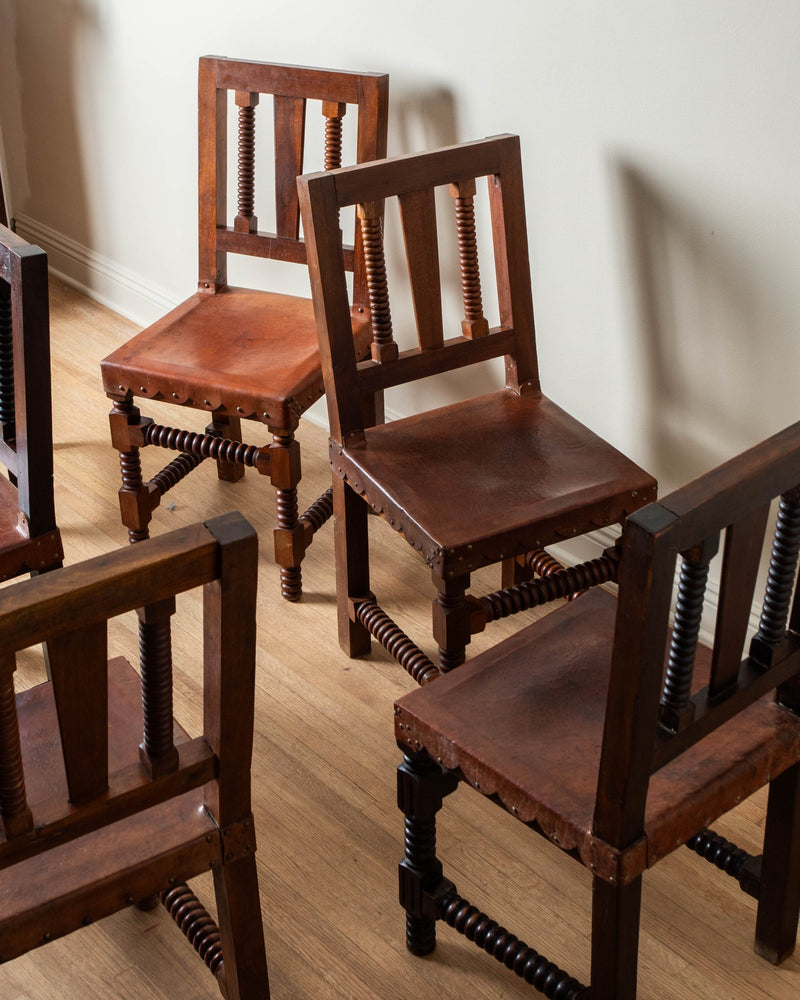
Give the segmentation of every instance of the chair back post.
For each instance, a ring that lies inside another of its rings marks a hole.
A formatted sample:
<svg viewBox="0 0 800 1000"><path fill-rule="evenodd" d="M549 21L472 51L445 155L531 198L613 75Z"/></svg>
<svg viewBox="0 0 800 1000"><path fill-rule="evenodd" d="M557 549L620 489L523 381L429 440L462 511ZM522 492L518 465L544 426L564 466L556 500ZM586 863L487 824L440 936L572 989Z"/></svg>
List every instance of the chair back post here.
<svg viewBox="0 0 800 1000"><path fill-rule="evenodd" d="M9 230L0 227L0 374L4 448L1 457L15 478L19 497L19 507L27 519L31 536L40 535L56 529L52 483L53 477L52 412L50 376L49 309L47 258L43 250L27 243Z"/></svg>
<svg viewBox="0 0 800 1000"><path fill-rule="evenodd" d="M219 762L219 780L207 786L205 793L206 805L222 828L248 817L251 811L250 774L254 712L256 601L258 566L258 546L255 530L239 516L218 518L207 525L218 543L219 571L217 577L204 586L204 619L207 623L204 639L204 733Z"/></svg>

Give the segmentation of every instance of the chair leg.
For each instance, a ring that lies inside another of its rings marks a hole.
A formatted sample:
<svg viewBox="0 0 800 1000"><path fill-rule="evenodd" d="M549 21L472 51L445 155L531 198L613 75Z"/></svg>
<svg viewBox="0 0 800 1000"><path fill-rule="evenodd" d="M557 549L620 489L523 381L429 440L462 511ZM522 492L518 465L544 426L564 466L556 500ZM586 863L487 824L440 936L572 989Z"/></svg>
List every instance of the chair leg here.
<svg viewBox="0 0 800 1000"><path fill-rule="evenodd" d="M219 927L222 947L227 1000L268 1000L270 993L255 858L252 854L214 868L214 879Z"/></svg>
<svg viewBox="0 0 800 1000"><path fill-rule="evenodd" d="M149 523L152 518L152 511L159 504L160 494L150 491L143 481L139 446L131 445L129 427L141 423L140 412L129 398L113 399L113 408L109 415L112 443L119 453L122 483L119 493L119 498L122 523L127 527L130 543L137 542L149 538Z"/></svg>
<svg viewBox="0 0 800 1000"><path fill-rule="evenodd" d="M796 764L770 782L766 822L761 877L761 884L756 922L755 951L773 964L778 964L791 955L795 946L800 908L800 764Z"/></svg>
<svg viewBox="0 0 800 1000"><path fill-rule="evenodd" d="M299 443L295 439L293 431L274 430L273 443L270 449L270 472L271 480L276 489L277 513L276 527L274 532L276 561L280 569L281 591L283 597L292 602L300 600L302 593L302 573L300 565L305 551L305 531L299 520L297 489L301 476Z"/></svg>
<svg viewBox="0 0 800 1000"><path fill-rule="evenodd" d="M371 640L370 632L359 622L350 618L351 601L372 596L370 592L368 527L368 505L343 480L333 477L334 534L339 643L350 658L366 654L370 651Z"/></svg>
<svg viewBox="0 0 800 1000"><path fill-rule="evenodd" d="M241 422L240 418L217 414L213 418L212 422L206 429L206 433L227 440L242 441ZM245 469L243 463L227 461L217 458L217 473L220 480L230 482L238 482L244 477Z"/></svg>
<svg viewBox="0 0 800 1000"><path fill-rule="evenodd" d="M596 876L593 881L592 933L591 958L591 986L589 992L592 1000L636 1000L638 945L642 881L641 876L625 886L611 885Z"/></svg>
<svg viewBox="0 0 800 1000"><path fill-rule="evenodd" d="M432 577L437 593L432 609L433 635L439 646L439 667L443 673L462 664L466 657L466 646L471 640L471 607L466 599L466 592L469 588L470 576L466 574L446 579L433 571Z"/></svg>
<svg viewBox="0 0 800 1000"><path fill-rule="evenodd" d="M405 855L399 866L399 888L400 902L406 911L406 947L415 955L422 956L431 953L435 949L437 911L436 896L443 886L442 866L436 855L436 812L441 808L444 796L454 790L457 785L455 776L442 771L425 751L418 753L406 752L397 773L397 789L398 805L405 815Z"/></svg>

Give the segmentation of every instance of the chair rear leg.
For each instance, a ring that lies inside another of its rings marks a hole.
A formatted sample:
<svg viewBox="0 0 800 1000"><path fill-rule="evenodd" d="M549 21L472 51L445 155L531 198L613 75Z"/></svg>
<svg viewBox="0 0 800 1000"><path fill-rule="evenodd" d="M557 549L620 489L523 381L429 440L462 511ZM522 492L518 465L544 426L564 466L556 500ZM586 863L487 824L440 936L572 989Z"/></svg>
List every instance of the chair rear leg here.
<svg viewBox="0 0 800 1000"><path fill-rule="evenodd" d="M777 965L792 954L795 946L800 905L800 764L796 764L770 782L767 812L754 950L770 962Z"/></svg>
<svg viewBox="0 0 800 1000"><path fill-rule="evenodd" d="M206 433L228 440L242 441L241 422L240 417L231 417L215 413L211 424L206 427ZM220 480L230 482L237 482L241 480L246 472L243 464L217 458L217 473Z"/></svg>
<svg viewBox="0 0 800 1000"><path fill-rule="evenodd" d="M642 880L641 876L625 886L612 885L597 877L593 879L591 967L591 983L589 994L592 1000L636 1000L639 930Z"/></svg>
<svg viewBox="0 0 800 1000"><path fill-rule="evenodd" d="M221 939L227 1000L269 1000L270 992L255 860L255 855L251 854L213 868L219 929Z"/></svg>
<svg viewBox="0 0 800 1000"><path fill-rule="evenodd" d="M351 618L352 602L372 597L370 589L368 526L368 504L342 480L333 476L334 535L339 643L350 658L366 654L370 651L371 638L368 629L360 622Z"/></svg>

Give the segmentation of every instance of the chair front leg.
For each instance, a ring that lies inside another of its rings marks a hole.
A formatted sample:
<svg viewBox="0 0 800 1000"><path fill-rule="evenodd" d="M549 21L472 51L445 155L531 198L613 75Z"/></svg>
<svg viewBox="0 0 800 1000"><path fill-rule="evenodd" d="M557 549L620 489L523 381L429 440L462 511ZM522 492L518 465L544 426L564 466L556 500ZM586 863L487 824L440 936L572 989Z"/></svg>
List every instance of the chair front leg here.
<svg viewBox="0 0 800 1000"><path fill-rule="evenodd" d="M122 523L127 527L130 543L137 542L149 538L149 523L152 518L152 512L160 501L160 494L152 490L143 481L139 445L133 442L132 437L139 432L142 425L151 421L147 418L141 418L139 408L134 406L130 396L113 400L113 408L109 415L112 443L119 453L122 483L119 493L120 510Z"/></svg>
<svg viewBox="0 0 800 1000"><path fill-rule="evenodd" d="M234 417L218 414L214 414L212 421L206 428L206 433L227 440L242 441L241 422L240 417ZM241 481L245 473L245 466L238 462L233 462L217 458L217 472L220 481L235 482Z"/></svg>
<svg viewBox="0 0 800 1000"><path fill-rule="evenodd" d="M466 646L471 640L471 623L472 605L465 599L470 582L469 574L446 578L433 570L432 578L438 594L433 603L432 612L433 634L439 646L439 667L442 672L446 672L464 663Z"/></svg>
<svg viewBox="0 0 800 1000"><path fill-rule="evenodd" d="M354 602L372 597L370 590L369 548L368 531L368 504L352 490L344 480L335 475L333 479L334 536L339 643L349 657L365 655L370 651L371 637L367 628L355 618L353 607Z"/></svg>
<svg viewBox="0 0 800 1000"><path fill-rule="evenodd" d="M301 477L300 448L293 431L273 430L273 442L270 448L270 478L276 489L277 517L274 535L276 561L280 569L281 593L285 599L294 602L299 600L302 594L302 575L300 565L305 552L306 542L305 530L299 519L297 487Z"/></svg>
<svg viewBox="0 0 800 1000"><path fill-rule="evenodd" d="M435 925L438 915L437 899L445 890L454 888L443 879L442 866L436 855L436 814L442 806L444 796L454 790L458 783L455 776L442 771L425 751L414 753L404 748L404 761L398 768L397 781L398 805L405 815L404 857L399 866L399 881L400 901L406 912L406 946L414 955L425 956L434 950L436 941Z"/></svg>

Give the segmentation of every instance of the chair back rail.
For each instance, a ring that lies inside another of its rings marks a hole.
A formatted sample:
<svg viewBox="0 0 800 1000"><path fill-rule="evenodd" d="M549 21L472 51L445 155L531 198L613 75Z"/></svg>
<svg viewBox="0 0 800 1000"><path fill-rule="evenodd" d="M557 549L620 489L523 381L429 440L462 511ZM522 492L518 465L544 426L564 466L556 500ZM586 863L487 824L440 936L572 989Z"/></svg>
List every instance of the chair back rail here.
<svg viewBox="0 0 800 1000"><path fill-rule="evenodd" d="M349 106L356 106L356 148L358 160L370 160L386 155L386 124L388 100L388 77L382 73L366 74L232 60L211 56L200 58L199 81L200 167L199 175L200 289L213 292L227 284L226 254L230 252L306 264L308 256L301 234L296 178L304 169L307 102L320 102L324 141L324 164L326 171L341 166L342 120ZM261 95L272 95L275 168L275 233L259 230L256 209L255 170L255 135ZM232 91L238 117L237 214L229 221L227 204L228 138L228 93ZM366 302L359 224L356 219L353 244L346 249L346 266L355 273L354 300Z"/></svg>
<svg viewBox="0 0 800 1000"><path fill-rule="evenodd" d="M257 545L254 531L238 513L177 530L153 540L6 588L0 594L0 868L133 814L194 788L205 786L205 800L222 826L250 813L249 770L252 740ZM47 639L52 645L53 694L69 800L51 798L36 803L33 815L27 797L13 679L16 652ZM204 736L173 744L172 683L169 620L174 608L174 595L202 585L204 590ZM137 608L144 627L140 632L142 729L124 764L109 771L108 619ZM230 786L220 794L216 777Z"/></svg>
<svg viewBox="0 0 800 1000"><path fill-rule="evenodd" d="M625 847L642 834L649 776L749 706L777 688L779 701L796 711L800 709L795 678L800 670L800 620L795 585L800 536L800 514L797 485L800 480L800 426L799 422L669 496L630 516L626 525L619 581L619 601L595 817L595 833L609 842ZM691 695L700 623L710 561L720 549L722 555L719 601L708 685ZM778 497L780 504L759 630L746 649L746 635L771 502ZM673 624L669 629L670 603L677 560L681 561L678 595Z"/></svg>
<svg viewBox="0 0 800 1000"><path fill-rule="evenodd" d="M338 441L363 431L361 395L498 357L505 357L507 384L516 391L539 391L519 143L517 136L501 136L426 153L399 157L369 165L369 171L347 166L329 177L322 173L304 176L298 183L305 231L315 237L308 241L316 262L311 274L318 315L329 317L320 337L326 375L326 392L334 404L332 434ZM361 221L374 342L371 361L357 363L352 343L350 316L338 220L341 209L355 204ZM385 200L396 194L404 242L418 346L401 352L394 338L381 223ZM463 316L457 337L445 335L435 189L449 188L458 253ZM491 329L484 313L474 209L476 179L488 185L500 325Z"/></svg>

